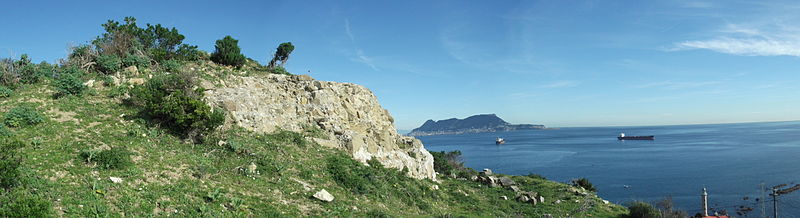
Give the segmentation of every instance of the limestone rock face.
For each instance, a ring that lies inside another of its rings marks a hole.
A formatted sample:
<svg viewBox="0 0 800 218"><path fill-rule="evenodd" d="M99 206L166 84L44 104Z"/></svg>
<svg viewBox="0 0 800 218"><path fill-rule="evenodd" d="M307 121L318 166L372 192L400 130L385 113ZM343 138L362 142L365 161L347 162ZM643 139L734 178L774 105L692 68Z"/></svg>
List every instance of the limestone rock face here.
<svg viewBox="0 0 800 218"><path fill-rule="evenodd" d="M381 107L373 93L365 87L350 83L318 81L306 75L284 75L272 74L261 77L232 77L216 87L208 83L202 83L206 91L207 101L213 105L226 109L230 113L235 124L244 128L259 132L271 133L279 128L287 130L300 132L309 127L319 128L328 139L312 138L318 143L324 146L342 149L350 153L354 159L366 163L367 160L376 159L387 167L407 169L410 177L435 179L435 172L433 168L433 157L425 150L420 140L398 134L393 125L394 120L386 109Z"/></svg>

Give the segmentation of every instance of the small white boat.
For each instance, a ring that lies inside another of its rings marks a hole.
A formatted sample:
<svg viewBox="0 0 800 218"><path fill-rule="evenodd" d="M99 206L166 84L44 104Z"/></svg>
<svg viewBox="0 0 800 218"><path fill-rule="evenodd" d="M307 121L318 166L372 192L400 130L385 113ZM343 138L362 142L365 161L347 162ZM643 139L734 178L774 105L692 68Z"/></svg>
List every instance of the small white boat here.
<svg viewBox="0 0 800 218"><path fill-rule="evenodd" d="M499 144L503 144L505 143L505 139L498 137L496 140L496 144L499 145Z"/></svg>

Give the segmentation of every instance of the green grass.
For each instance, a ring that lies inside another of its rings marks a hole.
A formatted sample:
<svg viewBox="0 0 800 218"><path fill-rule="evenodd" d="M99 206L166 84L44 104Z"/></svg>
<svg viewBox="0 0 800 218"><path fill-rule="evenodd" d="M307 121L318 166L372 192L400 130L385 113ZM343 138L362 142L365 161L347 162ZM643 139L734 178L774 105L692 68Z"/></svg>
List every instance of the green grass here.
<svg viewBox="0 0 800 218"><path fill-rule="evenodd" d="M54 89L46 82L39 85L24 86L16 90L14 95L0 99L0 115L24 103L41 112L45 118L39 125L10 128L13 137L25 142L26 146L17 149L22 156L20 185L11 190L0 192L0 202L21 195L29 196L23 203L34 208L46 207L45 212L53 216L76 217L151 217L160 216L219 217L331 216L347 217L352 216L399 217L438 216L497 217L536 216L549 213L557 216L598 217L615 217L628 212L624 207L604 203L598 197L574 194L572 186L539 178L512 176L524 191L536 191L546 198L546 202L535 206L514 201L514 192L501 188L491 188L476 182L444 178L439 182L412 179L404 176L402 171L384 168L374 163L370 167L354 161L345 152L320 146L306 139L318 135L316 129L310 128L302 133L280 131L273 134L261 134L233 127L208 136L202 144L193 144L135 117L137 111L122 105L120 100L108 96L121 96L124 91L114 87L97 88L81 97L71 96L53 98ZM130 163L124 167L108 167L86 159L80 152L109 150L122 147L129 151ZM331 202L321 202L310 196L324 188L336 198ZM113 183L108 177L123 178L122 183ZM564 203L554 204L555 199L561 199ZM508 196L510 200L502 200L499 196ZM441 189L433 190L434 184Z"/></svg>

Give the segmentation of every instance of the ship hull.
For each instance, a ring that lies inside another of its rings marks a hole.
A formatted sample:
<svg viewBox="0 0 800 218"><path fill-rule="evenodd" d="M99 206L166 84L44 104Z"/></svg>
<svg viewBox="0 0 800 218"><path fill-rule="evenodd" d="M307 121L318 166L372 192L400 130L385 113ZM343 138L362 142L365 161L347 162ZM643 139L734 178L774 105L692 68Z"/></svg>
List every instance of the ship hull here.
<svg viewBox="0 0 800 218"><path fill-rule="evenodd" d="M618 140L654 140L654 136L621 136L616 138L618 138Z"/></svg>

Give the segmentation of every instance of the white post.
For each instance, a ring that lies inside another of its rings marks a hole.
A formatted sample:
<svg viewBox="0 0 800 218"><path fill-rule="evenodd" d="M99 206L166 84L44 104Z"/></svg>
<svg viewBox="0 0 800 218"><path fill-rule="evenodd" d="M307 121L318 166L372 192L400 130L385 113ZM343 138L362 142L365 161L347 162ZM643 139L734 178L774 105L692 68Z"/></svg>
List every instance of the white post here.
<svg viewBox="0 0 800 218"><path fill-rule="evenodd" d="M703 188L702 199L702 204L703 216L708 216L708 210L707 197L708 195L705 187Z"/></svg>

